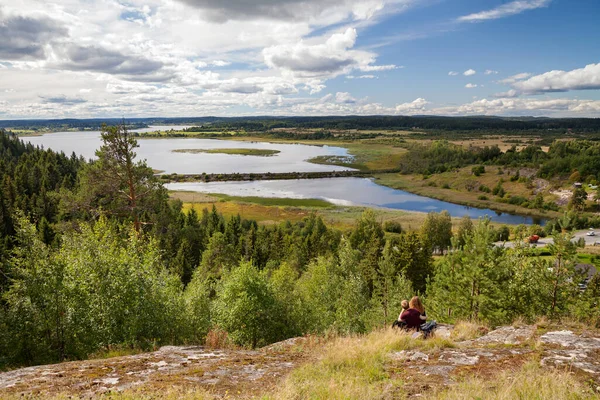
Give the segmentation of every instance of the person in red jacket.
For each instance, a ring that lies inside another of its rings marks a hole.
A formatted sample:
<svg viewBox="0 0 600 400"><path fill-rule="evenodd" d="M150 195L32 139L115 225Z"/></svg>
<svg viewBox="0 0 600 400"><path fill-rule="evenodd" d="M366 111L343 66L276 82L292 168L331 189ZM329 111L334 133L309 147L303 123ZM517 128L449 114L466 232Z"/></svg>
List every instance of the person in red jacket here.
<svg viewBox="0 0 600 400"><path fill-rule="evenodd" d="M400 320L406 322L406 329L412 329L419 330L422 323L426 320L425 311L423 306L418 296L414 296L409 303L409 308L403 312L400 317Z"/></svg>

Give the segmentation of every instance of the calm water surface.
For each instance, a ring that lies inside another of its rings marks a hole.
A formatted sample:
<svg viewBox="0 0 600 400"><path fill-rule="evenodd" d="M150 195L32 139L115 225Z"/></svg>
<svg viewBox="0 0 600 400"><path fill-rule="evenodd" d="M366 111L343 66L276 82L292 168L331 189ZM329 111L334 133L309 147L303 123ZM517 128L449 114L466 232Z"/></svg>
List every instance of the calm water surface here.
<svg viewBox="0 0 600 400"><path fill-rule="evenodd" d="M246 142L211 139L179 138L160 139L138 138L139 147L136 151L139 160L146 160L148 165L154 169L169 173L187 174L244 172L248 173L283 172L306 172L350 170L352 168L313 164L305 160L318 156L331 155L348 156L347 149L329 146L315 146L296 144L280 144L260 142ZM58 132L35 137L24 137L23 140L57 151L62 151L68 154L75 153L89 159L95 157L95 151L101 146L100 131L87 131L85 132ZM220 154L196 153L173 153L177 149L213 149L215 148L243 148L280 150L278 154L268 157ZM165 126L163 127L151 127L134 131L138 132L151 132L159 129L163 131L171 129L180 130L186 127L178 126Z"/></svg>
<svg viewBox="0 0 600 400"><path fill-rule="evenodd" d="M425 197L379 185L367 178L326 178L320 179L285 180L232 182L201 182L173 183L165 185L171 190L192 191L206 193L221 193L234 196L251 196L289 198L319 198L340 205L372 206L403 210L424 212L448 210L451 215L457 217L467 215L474 219L489 216L493 221L510 224L522 224L543 223L544 221L533 219L529 217L499 213L489 209L482 209L467 207Z"/></svg>
<svg viewBox="0 0 600 400"><path fill-rule="evenodd" d="M244 172L248 173L328 171L350 169L343 167L312 164L305 160L321 155L348 156L347 149L328 146L314 146L295 144L276 144L260 142L244 142L209 139L178 138L164 139L147 139L139 138L138 159L145 159L150 167L169 173L187 174ZM375 206L401 210L426 212L447 210L453 216L469 215L472 219L488 216L493 220L502 223L520 224L543 223L527 217L498 213L492 210L471 208L433 199L378 185L368 178L329 178L327 179L260 181L246 182L174 183L166 185L170 190L180 190L210 193L221 193L237 196L284 197L289 198L319 198L341 205ZM100 132L59 132L36 137L23 137L31 143L69 154L73 152L86 158L93 158L101 143ZM280 150L279 154L269 157L201 153L197 154L173 153L174 149L208 149L212 148L247 148ZM158 130L181 130L186 126L153 126L136 132L150 132Z"/></svg>

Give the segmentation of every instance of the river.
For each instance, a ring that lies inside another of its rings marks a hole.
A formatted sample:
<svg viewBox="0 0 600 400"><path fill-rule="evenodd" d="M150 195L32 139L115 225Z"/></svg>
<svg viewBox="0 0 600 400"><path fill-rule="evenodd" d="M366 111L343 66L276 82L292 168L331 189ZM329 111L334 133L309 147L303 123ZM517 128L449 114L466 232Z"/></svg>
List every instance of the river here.
<svg viewBox="0 0 600 400"><path fill-rule="evenodd" d="M313 157L325 155L349 156L347 149L339 147L259 142L246 142L211 139L179 138L151 139L138 138L137 159L144 159L151 168L167 173L190 174L213 173L248 173L335 171L351 169L338 166L313 164L305 161ZM339 205L371 206L402 210L424 212L448 210L451 215L457 217L468 215L472 218L480 218L486 216L499 223L520 224L544 223L531 217L496 212L492 210L467 207L434 199L379 185L367 178L324 178L319 179L236 182L202 182L173 183L166 185L170 190L194 191L208 193L221 193L236 196L249 196L323 199ZM101 143L99 132L58 132L32 137L22 137L25 141L69 154L73 152L86 158L93 158ZM273 149L281 152L271 157L262 157L238 155L197 153L173 153L177 149L212 149L217 148ZM182 130L183 126L154 126L137 131L144 132L175 129Z"/></svg>

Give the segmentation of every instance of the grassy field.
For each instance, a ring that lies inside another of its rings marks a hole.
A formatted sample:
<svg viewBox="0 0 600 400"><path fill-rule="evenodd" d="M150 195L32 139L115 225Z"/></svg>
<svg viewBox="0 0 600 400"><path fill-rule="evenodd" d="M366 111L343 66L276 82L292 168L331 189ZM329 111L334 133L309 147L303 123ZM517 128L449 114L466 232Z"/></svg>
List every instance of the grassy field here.
<svg viewBox="0 0 600 400"><path fill-rule="evenodd" d="M187 153L196 154L200 153L217 154L239 155L248 156L259 156L266 157L275 155L281 152L279 150L263 149L236 148L218 148L216 149L176 149L171 151L178 153Z"/></svg>
<svg viewBox="0 0 600 400"><path fill-rule="evenodd" d="M447 172L426 177L422 175L380 174L375 175L376 182L382 185L441 200L474 207L489 208L503 212L536 216L546 218L552 218L560 216L559 212L530 209L516 205L497 201L498 197L479 189L484 186L492 190L502 178L503 180L502 186L508 196L520 196L531 200L535 195L535 191L540 190L546 202L556 200L556 196L550 193L551 188L548 182L534 180L534 184L541 187L528 187L527 183L517 181L511 182L509 172L514 176L514 171L505 170L502 175L497 175L497 167L486 167L487 172L479 176L473 175L469 166L455 171ZM484 195L488 200L482 199Z"/></svg>
<svg viewBox="0 0 600 400"><path fill-rule="evenodd" d="M171 198L178 199L184 203L184 210L195 209L199 214L205 209L210 211L214 205L218 212L227 217L239 215L247 219L251 219L263 224L273 224L282 222L286 220L299 221L311 213L315 213L321 217L327 225L345 230L353 228L356 222L367 208L363 207L335 206L323 200L315 199L298 199L247 197L237 197L218 194L206 194L194 192L171 192ZM378 221L383 224L388 221L400 223L405 231L417 231L426 219L426 213L374 208L374 212ZM456 231L460 218L452 218L453 226Z"/></svg>

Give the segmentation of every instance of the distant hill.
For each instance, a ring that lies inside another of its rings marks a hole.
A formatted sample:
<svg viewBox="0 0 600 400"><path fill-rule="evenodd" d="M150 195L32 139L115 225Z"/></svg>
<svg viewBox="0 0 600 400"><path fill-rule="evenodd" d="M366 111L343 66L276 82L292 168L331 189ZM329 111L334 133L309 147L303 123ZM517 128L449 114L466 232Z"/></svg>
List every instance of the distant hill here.
<svg viewBox="0 0 600 400"><path fill-rule="evenodd" d="M573 131L582 133L589 132L600 132L600 118L495 117L491 116L456 117L430 116L374 116L274 117L268 116L246 117L189 117L167 118L160 117L144 118L125 118L126 123L132 127L138 128L150 125L188 125L203 126L210 125L210 129L227 129L251 131L262 131L280 128L358 130L388 130L401 129L464 131L494 130L499 131L535 131L548 130ZM102 123L113 124L119 123L124 120L120 118L98 118L94 119L59 119L37 120L0 120L0 128L39 129L98 129Z"/></svg>

